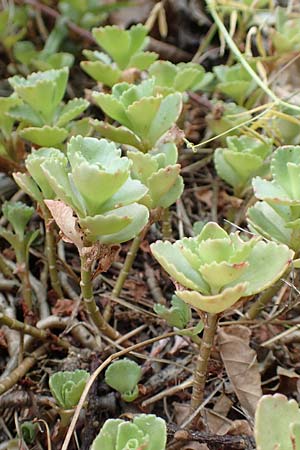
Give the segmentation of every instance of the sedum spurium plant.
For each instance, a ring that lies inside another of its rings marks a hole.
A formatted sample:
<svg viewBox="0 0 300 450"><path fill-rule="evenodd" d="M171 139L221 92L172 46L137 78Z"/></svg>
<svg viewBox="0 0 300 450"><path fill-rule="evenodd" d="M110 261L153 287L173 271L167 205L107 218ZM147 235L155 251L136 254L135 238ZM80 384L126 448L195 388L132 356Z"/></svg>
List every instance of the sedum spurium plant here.
<svg viewBox="0 0 300 450"><path fill-rule="evenodd" d="M120 419L108 419L104 424L99 434L93 442L90 450L141 450L165 450L167 438L166 425L164 420L152 414L141 414L133 418L132 422L127 422Z"/></svg>
<svg viewBox="0 0 300 450"><path fill-rule="evenodd" d="M254 428L255 438L257 446L257 450L300 450L300 411L299 406L294 399L289 400L284 395L278 394L272 395L265 395L259 400L255 416L255 424Z"/></svg>
<svg viewBox="0 0 300 450"><path fill-rule="evenodd" d="M203 228L198 236L191 238L184 238L172 244L167 241L158 241L151 245L152 254L175 281L177 285L176 295L181 299L195 308L205 319L204 333L197 367L195 372L191 407L195 411L202 402L208 361L218 321L218 317L242 298L251 296L260 292L267 288L277 281L290 265L294 256L294 252L284 245L280 245L273 242L266 242L256 237L249 240L243 240L238 232L229 235L220 226L213 222L209 222Z"/></svg>
<svg viewBox="0 0 300 450"><path fill-rule="evenodd" d="M4 227L0 227L0 236L7 240L14 250L16 255L17 265L17 272L22 284L22 295L25 307L24 310L25 316L33 310L32 295L31 291L32 291L29 279L29 270L28 263L30 246L39 234L39 230L26 232L26 227L34 212L34 208L27 205L21 202L5 202L2 207L3 216L8 220L12 227L13 231L8 230Z"/></svg>
<svg viewBox="0 0 300 450"><path fill-rule="evenodd" d="M226 138L227 148L217 148L214 153L214 162L216 170L219 176L234 188L235 195L242 196L245 194L245 190L249 187L252 177L256 175L263 175L267 173L269 166L264 160L272 153L272 141L269 139L260 140L255 138L243 135L239 137L235 136L230 136Z"/></svg>
<svg viewBox="0 0 300 450"><path fill-rule="evenodd" d="M135 362L126 358L121 360L112 362L109 366L105 373L105 382L111 387L120 393L123 400L127 402L132 402L137 398L139 394L138 383L141 379L142 373L141 367Z"/></svg>
<svg viewBox="0 0 300 450"><path fill-rule="evenodd" d="M137 85L133 85L124 82L115 85L112 89L112 93L108 94L93 92L92 97L96 104L104 111L106 115L117 121L122 126L117 128L94 120L94 124L100 131L103 136L120 143L132 146L143 152L147 152L155 147L162 136L174 125L180 114L182 106L182 101L181 94L177 92L165 95L156 92L154 79L148 79Z"/></svg>
<svg viewBox="0 0 300 450"><path fill-rule="evenodd" d="M154 78L158 91L169 93L172 92L183 92L197 89L199 86L203 86L210 82L213 76L209 73L206 74L204 69L201 65L193 63L184 63L174 64L168 61L156 61L149 67L148 72L150 76Z"/></svg>
<svg viewBox="0 0 300 450"><path fill-rule="evenodd" d="M113 259L112 247L116 252L116 245L129 240L138 235L148 222L149 214L147 207L138 203L147 193L147 188L139 180L132 180L130 176L131 162L127 157L121 157L121 150L104 139L72 137L67 147L67 156L60 152L59 157L52 151L50 156L41 166L45 176L59 201L45 200L47 205L66 239L72 242L77 246L81 260L81 284L82 294L88 313L96 326L111 337L116 338L117 332L105 322L96 305L93 294L91 282L92 275L91 270L93 259ZM73 218L73 211L77 217Z"/></svg>
<svg viewBox="0 0 300 450"><path fill-rule="evenodd" d="M159 207L166 208L173 204L179 198L183 191L184 186L182 177L180 175L180 166L177 162L178 158L178 153L176 145L171 143L160 144L157 148L146 153L132 150L127 151L127 156L132 162L132 167L131 172L133 179L138 179L149 189L142 202L152 209Z"/></svg>
<svg viewBox="0 0 300 450"><path fill-rule="evenodd" d="M277 53L280 54L284 54L288 52L297 51L300 49L300 33L299 29L300 21L298 17L289 17L289 14L286 9L287 8L279 7L276 10L276 19L275 28L271 34L272 41Z"/></svg>
<svg viewBox="0 0 300 450"><path fill-rule="evenodd" d="M300 163L300 146L284 146L277 149L274 153L271 162L272 182L258 177L254 178L252 183L255 195L261 201L257 203L252 207L248 209L247 218L250 230L265 237L285 244L297 252L300 250L300 190L299 185Z"/></svg>
<svg viewBox="0 0 300 450"><path fill-rule="evenodd" d="M114 25L92 29L92 33L97 43L106 53L87 50L83 51L84 55L90 60L81 62L82 69L90 75L93 79L110 87L121 81L126 81L130 75L130 69L146 70L158 57L157 53L149 52L145 52L144 49L148 43L148 30L143 24L133 25L129 30L124 30Z"/></svg>
<svg viewBox="0 0 300 450"><path fill-rule="evenodd" d="M253 93L257 87L256 83L251 76L244 67L240 64L236 64L232 66L221 65L217 66L213 69L218 81L217 85L217 89L228 97L235 101L238 105L242 106L250 95L253 100Z"/></svg>
<svg viewBox="0 0 300 450"><path fill-rule="evenodd" d="M154 306L154 310L161 318L165 319L169 326L174 327L179 329L183 329L187 326L191 319L191 308L185 302L175 295L173 295L171 301L171 306L172 307L168 308L164 305L157 303Z"/></svg>
<svg viewBox="0 0 300 450"><path fill-rule="evenodd" d="M65 155L59 150L54 148L42 148L32 152L26 157L25 164L29 174L18 172L13 174L14 179L21 189L29 195L33 200L37 202L41 214L45 223L45 250L49 265L49 272L51 284L58 297L62 298L63 294L58 276L56 264L56 238L54 232L51 214L44 202L45 199L55 199L56 195L44 174L42 168L42 164L52 158L55 158L63 164L66 159Z"/></svg>
<svg viewBox="0 0 300 450"><path fill-rule="evenodd" d="M83 112L87 107L89 103L85 100L80 98L76 98L69 101L66 104L62 102L67 86L69 72L67 68L33 73L26 78L17 75L13 77L9 78L9 82L17 95L23 102L8 111L9 116L20 122L18 132L21 137L39 146L52 146L61 144L68 137L69 133L70 122Z"/></svg>
<svg viewBox="0 0 300 450"><path fill-rule="evenodd" d="M74 410L78 403L82 394L88 379L89 379L89 373L84 370L78 369L74 371L60 371L51 375L49 379L49 385L51 393L59 406L59 412L61 420L60 426L63 428L68 425L73 414Z"/></svg>

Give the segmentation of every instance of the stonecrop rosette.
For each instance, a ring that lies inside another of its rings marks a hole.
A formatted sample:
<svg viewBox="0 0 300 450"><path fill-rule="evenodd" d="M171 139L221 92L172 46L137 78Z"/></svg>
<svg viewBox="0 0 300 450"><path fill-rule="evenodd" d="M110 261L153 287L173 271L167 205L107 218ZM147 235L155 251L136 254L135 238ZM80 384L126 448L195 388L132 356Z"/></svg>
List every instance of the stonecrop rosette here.
<svg viewBox="0 0 300 450"><path fill-rule="evenodd" d="M67 148L67 157L61 154L58 159L56 151L47 161L43 162L41 166L46 177L57 198L72 208L76 212L81 227L89 241L98 241L105 244L116 244L129 240L142 230L148 221L149 213L147 208L137 202L146 195L147 189L140 181L130 179L130 173L131 161L126 157L121 157L121 151L114 143L110 143L104 139L88 138L78 136L72 138Z"/></svg>
<svg viewBox="0 0 300 450"><path fill-rule="evenodd" d="M300 250L300 146L284 146L278 148L273 155L271 163L271 172L273 177L273 181L268 181L259 177L254 178L252 182L255 196L262 201L258 202L252 207L248 209L247 218L250 230L269 239L273 239L288 246L297 252Z"/></svg>
<svg viewBox="0 0 300 450"><path fill-rule="evenodd" d="M209 222L203 228L199 235L192 238L184 238L172 244L167 241L159 241L151 245L152 254L175 281L188 290L177 289L176 295L183 300L199 310L211 313L220 313L234 305L241 298L256 294L267 288L277 281L286 270L293 260L294 252L284 245L271 242L266 242L257 236L245 242L237 232L228 235L217 223Z"/></svg>

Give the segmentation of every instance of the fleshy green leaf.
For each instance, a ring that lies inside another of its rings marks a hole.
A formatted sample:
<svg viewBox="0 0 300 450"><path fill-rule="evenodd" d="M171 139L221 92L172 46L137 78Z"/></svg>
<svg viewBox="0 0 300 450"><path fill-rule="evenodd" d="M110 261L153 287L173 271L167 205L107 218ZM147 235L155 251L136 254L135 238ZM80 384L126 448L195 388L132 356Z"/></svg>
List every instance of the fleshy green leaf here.
<svg viewBox="0 0 300 450"><path fill-rule="evenodd" d="M66 139L68 135L68 131L64 128L52 127L45 125L41 128L33 127L26 128L19 131L19 133L22 138L40 146L49 147L57 145L62 143Z"/></svg>
<svg viewBox="0 0 300 450"><path fill-rule="evenodd" d="M52 394L60 406L65 409L69 409L75 407L77 404L85 387L87 381L89 377L89 373L84 370L76 370L72 372L70 371L57 372L50 376L49 381L49 386Z"/></svg>

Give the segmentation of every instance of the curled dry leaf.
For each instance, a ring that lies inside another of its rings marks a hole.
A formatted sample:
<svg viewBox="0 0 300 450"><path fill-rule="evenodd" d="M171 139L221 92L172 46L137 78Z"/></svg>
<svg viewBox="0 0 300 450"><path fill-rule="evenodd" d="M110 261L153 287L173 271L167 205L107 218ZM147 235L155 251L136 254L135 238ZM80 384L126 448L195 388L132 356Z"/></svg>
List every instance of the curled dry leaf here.
<svg viewBox="0 0 300 450"><path fill-rule="evenodd" d="M64 202L56 200L45 200L45 203L50 210L51 214L58 226L61 231L63 238L66 242L73 243L77 247L79 251L83 248L82 234L79 228L77 223L77 219L73 215L73 211L71 207L67 206Z"/></svg>
<svg viewBox="0 0 300 450"><path fill-rule="evenodd" d="M248 328L236 325L224 328L220 328L218 332L218 341L220 353L229 378L242 407L253 417L255 412L257 403L262 395L261 380L255 352L249 345L251 332Z"/></svg>

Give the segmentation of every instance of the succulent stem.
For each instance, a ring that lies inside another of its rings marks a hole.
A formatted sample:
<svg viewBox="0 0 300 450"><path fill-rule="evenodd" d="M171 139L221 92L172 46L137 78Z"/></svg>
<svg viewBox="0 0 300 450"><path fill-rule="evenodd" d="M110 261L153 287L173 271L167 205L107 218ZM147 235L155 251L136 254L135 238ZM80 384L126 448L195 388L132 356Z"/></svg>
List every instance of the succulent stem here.
<svg viewBox="0 0 300 450"><path fill-rule="evenodd" d="M163 212L162 232L164 241L165 240L169 240L172 236L171 217L169 208L165 208Z"/></svg>
<svg viewBox="0 0 300 450"><path fill-rule="evenodd" d="M208 364L215 335L218 323L219 315L217 314L206 313L204 329L200 350L196 368L194 374L193 389L191 401L191 410L196 411L203 401L204 396L204 392L207 375Z"/></svg>
<svg viewBox="0 0 300 450"><path fill-rule="evenodd" d="M84 301L87 312L90 317L92 321L101 332L110 338L114 340L119 337L119 333L107 323L97 307L93 293L92 282L92 275L91 271L92 259L87 256L86 254L82 253L80 257L81 261L81 279L80 284L82 297Z"/></svg>
<svg viewBox="0 0 300 450"><path fill-rule="evenodd" d="M264 308L272 299L281 287L283 285L283 281L280 281L280 282L273 285L261 294L258 298L252 305L247 313L247 318L251 319L252 320L256 318Z"/></svg>
<svg viewBox="0 0 300 450"><path fill-rule="evenodd" d="M45 224L45 246L46 254L48 262L48 266L51 285L53 289L59 298L63 298L63 294L58 275L56 263L56 243L55 238L52 218L47 207L41 203L40 205L41 207Z"/></svg>
<svg viewBox="0 0 300 450"><path fill-rule="evenodd" d="M21 281L22 291L22 295L27 311L25 311L25 316L30 312L32 311L32 290L29 278L28 266L27 266L26 262L22 261L19 260L17 265L18 275Z"/></svg>
<svg viewBox="0 0 300 450"><path fill-rule="evenodd" d="M119 274L116 282L112 292L112 297L119 297L120 294L126 280L132 267L133 263L135 259L141 243L145 236L148 230L148 226L146 226L132 241L130 248L126 256L124 264ZM111 301L109 301L106 306L104 313L104 318L107 322L110 320L112 309Z"/></svg>

